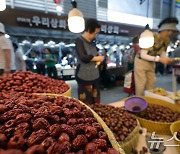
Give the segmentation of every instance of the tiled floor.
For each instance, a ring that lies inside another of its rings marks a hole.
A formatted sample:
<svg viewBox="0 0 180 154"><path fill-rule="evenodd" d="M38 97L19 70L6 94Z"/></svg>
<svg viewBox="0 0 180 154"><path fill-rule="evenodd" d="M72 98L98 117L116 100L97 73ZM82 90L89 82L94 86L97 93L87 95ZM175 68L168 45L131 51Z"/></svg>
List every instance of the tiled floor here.
<svg viewBox="0 0 180 154"><path fill-rule="evenodd" d="M104 104L108 104L110 103L119 101L124 98L128 96L129 95L123 92L123 87L114 87L106 90L101 90L101 102ZM169 91L172 91L172 75L170 74L171 75L157 76L156 87L160 87L165 89ZM77 84L75 80L68 80L70 81L65 81L71 86L72 90L72 97L77 98ZM177 90L180 89L180 84L177 84Z"/></svg>

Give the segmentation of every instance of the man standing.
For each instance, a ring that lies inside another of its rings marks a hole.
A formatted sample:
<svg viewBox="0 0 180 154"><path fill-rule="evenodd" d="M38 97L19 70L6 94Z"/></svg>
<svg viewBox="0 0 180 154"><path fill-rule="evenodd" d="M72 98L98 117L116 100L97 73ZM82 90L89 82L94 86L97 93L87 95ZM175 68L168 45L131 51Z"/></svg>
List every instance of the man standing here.
<svg viewBox="0 0 180 154"><path fill-rule="evenodd" d="M0 25L0 75L2 75L4 73L10 73L12 69L14 72L15 68L15 59L12 43L9 39L5 37L5 31L4 26L1 22Z"/></svg>
<svg viewBox="0 0 180 154"><path fill-rule="evenodd" d="M18 45L15 43L13 43L14 50L15 54L15 61L16 67L16 71L21 71L25 70L25 63L23 57L23 52L22 51L18 49Z"/></svg>

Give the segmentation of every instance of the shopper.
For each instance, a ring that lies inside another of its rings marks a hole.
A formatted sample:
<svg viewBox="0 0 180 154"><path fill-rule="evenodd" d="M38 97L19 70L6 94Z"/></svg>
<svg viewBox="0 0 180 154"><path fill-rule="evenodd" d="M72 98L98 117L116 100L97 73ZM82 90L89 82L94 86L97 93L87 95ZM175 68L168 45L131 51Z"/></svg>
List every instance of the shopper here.
<svg viewBox="0 0 180 154"><path fill-rule="evenodd" d="M56 79L57 79L57 69L56 69L55 65L57 61L55 55L53 55L51 50L49 48L45 48L45 60L44 61L47 68L47 72L49 77Z"/></svg>
<svg viewBox="0 0 180 154"><path fill-rule="evenodd" d="M100 25L96 19L88 19L85 24L85 30L81 37L77 38L76 41L76 49L77 63L76 76L76 80L78 84L78 94L79 100L80 100L85 103L88 104L100 103L100 99L99 80L99 70L97 66L104 60L104 56L98 55L97 49L93 41L96 37L96 36L100 31Z"/></svg>
<svg viewBox="0 0 180 154"><path fill-rule="evenodd" d="M15 56L11 40L5 37L5 30L4 26L0 21L0 75L4 74L2 73L7 73L14 72L16 70L15 63Z"/></svg>
<svg viewBox="0 0 180 154"><path fill-rule="evenodd" d="M105 90L109 87L108 80L107 65L107 49L104 49L103 52L104 59L99 68L100 70L100 76L102 85L104 90Z"/></svg>
<svg viewBox="0 0 180 154"><path fill-rule="evenodd" d="M172 59L167 57L166 54L166 50L170 42L169 37L174 33L172 32L177 31L176 25L178 24L178 20L176 18L170 17L171 18L167 18L162 21L161 22L158 27L158 33L156 34L154 34L154 43L153 47L146 49L141 49L139 53L136 55L135 60L135 81L136 95L142 96L144 92L145 88L147 90L153 89L154 88L155 80L155 62L160 62L164 64L169 64L173 62L173 60Z"/></svg>
<svg viewBox="0 0 180 154"><path fill-rule="evenodd" d="M136 55L139 51L140 50L139 43L139 36L135 36L135 38L134 36L132 40L132 44L131 48L130 48L126 51L128 55L127 56L127 64L128 66L127 71L134 70L134 60Z"/></svg>
<svg viewBox="0 0 180 154"><path fill-rule="evenodd" d="M25 70L25 62L23 58L23 52L22 51L18 49L18 45L17 44L13 42L13 46L15 54L15 61L16 67L16 71L21 71Z"/></svg>
<svg viewBox="0 0 180 154"><path fill-rule="evenodd" d="M43 59L44 54L43 56L42 53L39 53L37 57L36 65L37 69L37 73L43 75L47 74L46 73L45 63ZM40 52L41 52L41 51L40 50Z"/></svg>

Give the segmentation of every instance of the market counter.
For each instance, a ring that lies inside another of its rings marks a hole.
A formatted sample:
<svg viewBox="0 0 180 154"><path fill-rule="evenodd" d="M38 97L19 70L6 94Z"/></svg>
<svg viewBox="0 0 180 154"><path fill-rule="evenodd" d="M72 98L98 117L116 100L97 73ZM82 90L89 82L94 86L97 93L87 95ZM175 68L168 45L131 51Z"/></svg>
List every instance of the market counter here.
<svg viewBox="0 0 180 154"><path fill-rule="evenodd" d="M163 135L155 134L159 137L157 138L163 138L164 140L164 145L168 144L167 145L166 147L165 145L165 149L163 153L164 154L179 154L179 153L176 147L172 145L176 145L176 144L173 140L169 142L165 142L169 139L173 137L169 135ZM146 133L146 132L142 134L139 134L138 144L137 145L136 150L140 151L141 149L142 151L142 147L147 147L146 139L146 135L151 136L151 134L150 133ZM122 101L124 100L108 104L109 105L111 105L117 107L123 107L124 105L124 101ZM147 129L142 129L145 130ZM149 152L148 154L150 154Z"/></svg>

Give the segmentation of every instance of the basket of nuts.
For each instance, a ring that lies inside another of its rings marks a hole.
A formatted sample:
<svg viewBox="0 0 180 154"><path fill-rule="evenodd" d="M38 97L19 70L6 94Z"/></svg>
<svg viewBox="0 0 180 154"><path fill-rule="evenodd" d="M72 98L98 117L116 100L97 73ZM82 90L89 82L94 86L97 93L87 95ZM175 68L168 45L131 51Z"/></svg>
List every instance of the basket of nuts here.
<svg viewBox="0 0 180 154"><path fill-rule="evenodd" d="M174 142L175 140L176 145L179 145L179 146L177 146L178 151L180 152L180 124L180 120L178 121L177 121L171 124L170 128L170 132L171 131L173 138L175 134Z"/></svg>
<svg viewBox="0 0 180 154"><path fill-rule="evenodd" d="M122 107L115 107L110 105L98 104L93 104L95 105L91 105L91 107L103 120L115 135L116 139L119 143L126 153L131 153L134 148L136 147L139 135L139 123L134 116L129 113Z"/></svg>
<svg viewBox="0 0 180 154"><path fill-rule="evenodd" d="M0 153L16 153L20 154L45 153L52 154L57 153L62 154L75 153L80 154L84 153L88 154L97 153L120 154L124 154L124 151L117 142L109 128L103 122L101 118L91 109L83 103L73 98L62 96L57 95L57 97L41 96L34 95L30 93L13 93L15 92L6 93L2 92L4 93L0 93Z"/></svg>
<svg viewBox="0 0 180 154"><path fill-rule="evenodd" d="M155 132L158 134L167 135L171 135L170 129L170 125L174 122L178 120L180 120L180 108L177 107L177 105L174 105L162 100L157 99L148 97L141 97L143 98L148 102L148 106L145 110L141 112L136 114L136 116L139 121L141 126L148 129L146 130L149 132Z"/></svg>
<svg viewBox="0 0 180 154"><path fill-rule="evenodd" d="M34 93L41 94L51 93L60 94L66 96L71 96L71 87L62 80L58 80L47 77L36 73L34 73L27 71L19 71L21 72L16 72L9 74L5 74L1 76L0 77L0 92L7 92L11 91L20 92Z"/></svg>

